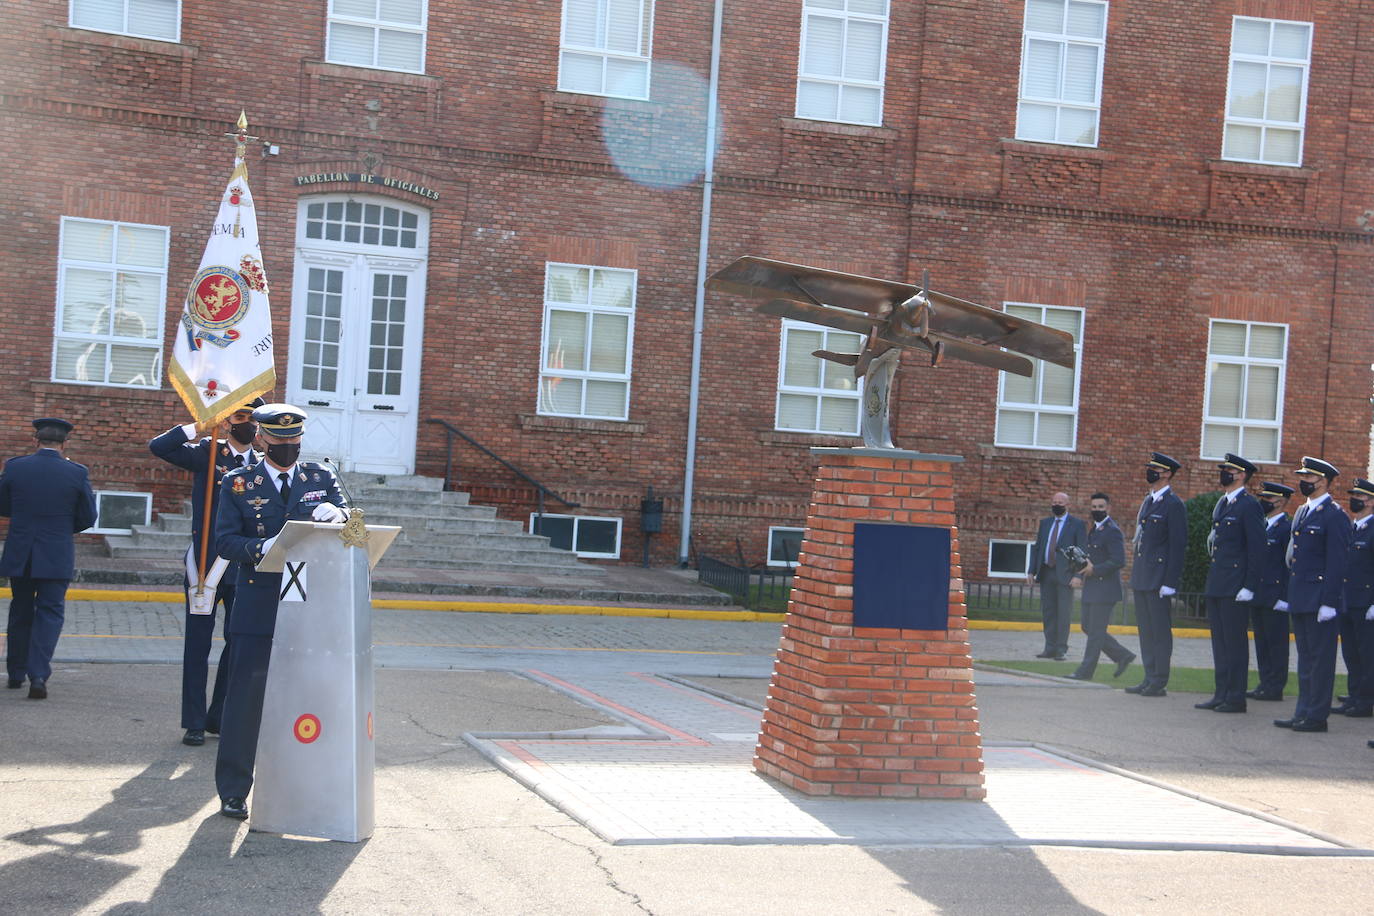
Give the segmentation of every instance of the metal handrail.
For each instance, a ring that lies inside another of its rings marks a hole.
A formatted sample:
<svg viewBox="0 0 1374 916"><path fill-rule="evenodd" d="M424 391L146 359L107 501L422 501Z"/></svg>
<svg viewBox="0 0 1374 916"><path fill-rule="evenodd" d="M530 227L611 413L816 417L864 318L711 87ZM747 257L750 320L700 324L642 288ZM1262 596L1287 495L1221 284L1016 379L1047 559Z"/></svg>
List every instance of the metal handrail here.
<svg viewBox="0 0 1374 916"><path fill-rule="evenodd" d="M541 518L544 513L544 500L546 494L567 508L579 508L581 504L568 501L518 467L496 454L473 438L443 419L431 418L425 421L442 426L446 432L446 463L443 489L448 490L451 482L457 484L457 478L453 474L453 437L458 436L472 446L501 464L520 478L535 487L538 494L538 507L536 515Z"/></svg>

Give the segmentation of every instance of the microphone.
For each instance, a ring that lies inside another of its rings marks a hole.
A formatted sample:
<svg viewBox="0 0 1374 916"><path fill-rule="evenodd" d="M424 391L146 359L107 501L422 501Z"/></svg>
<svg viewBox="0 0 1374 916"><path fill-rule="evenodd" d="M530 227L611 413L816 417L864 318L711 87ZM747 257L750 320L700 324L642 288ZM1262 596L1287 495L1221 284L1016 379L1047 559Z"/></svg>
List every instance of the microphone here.
<svg viewBox="0 0 1374 916"><path fill-rule="evenodd" d="M350 492L343 477L343 473L333 459L326 457L321 459L333 474L343 495L347 506L352 507L355 505Z"/></svg>

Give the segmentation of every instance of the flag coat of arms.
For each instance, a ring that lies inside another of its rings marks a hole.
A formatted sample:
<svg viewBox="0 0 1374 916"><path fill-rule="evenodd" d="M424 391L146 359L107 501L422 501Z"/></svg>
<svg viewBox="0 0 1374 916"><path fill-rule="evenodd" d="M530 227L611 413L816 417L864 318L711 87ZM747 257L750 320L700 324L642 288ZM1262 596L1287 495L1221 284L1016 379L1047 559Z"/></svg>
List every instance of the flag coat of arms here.
<svg viewBox="0 0 1374 916"><path fill-rule="evenodd" d="M275 374L267 278L262 265L256 217L241 144L232 174L225 188L198 271L189 286L175 337L169 374L172 384L199 425L207 426L227 417L246 402L274 388Z"/></svg>

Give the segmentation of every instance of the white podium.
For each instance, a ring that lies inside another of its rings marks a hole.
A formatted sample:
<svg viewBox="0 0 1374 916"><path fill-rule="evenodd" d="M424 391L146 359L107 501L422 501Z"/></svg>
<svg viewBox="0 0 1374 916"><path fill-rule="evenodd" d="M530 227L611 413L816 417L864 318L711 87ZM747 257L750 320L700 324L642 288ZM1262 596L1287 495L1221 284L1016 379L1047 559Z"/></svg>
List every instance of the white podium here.
<svg viewBox="0 0 1374 916"><path fill-rule="evenodd" d="M371 620L370 571L402 529L390 526L363 526L359 517L347 525L290 520L256 568L262 572L282 572L282 585L269 668L257 753L250 829L354 842L368 838L374 829L374 685ZM344 543L345 528L354 547Z"/></svg>

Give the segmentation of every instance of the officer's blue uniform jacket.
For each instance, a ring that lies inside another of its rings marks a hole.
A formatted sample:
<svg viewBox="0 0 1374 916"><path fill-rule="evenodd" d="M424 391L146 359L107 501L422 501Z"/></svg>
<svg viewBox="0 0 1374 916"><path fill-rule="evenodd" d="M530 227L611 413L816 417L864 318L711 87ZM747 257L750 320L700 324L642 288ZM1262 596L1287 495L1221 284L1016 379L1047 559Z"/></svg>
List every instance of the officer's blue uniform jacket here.
<svg viewBox="0 0 1374 916"><path fill-rule="evenodd" d="M198 543L205 509L206 477L210 464L209 457L213 441L207 436L195 442L190 441L181 427L176 427L150 440L149 447L152 454L193 474L192 495L192 539ZM236 461L238 455L225 443L221 441L215 451L215 486L211 491L211 518L213 518L219 499L219 488L223 475L239 466ZM250 465L261 458L259 454L249 451L244 457ZM233 570L227 570L225 581L232 582Z"/></svg>
<svg viewBox="0 0 1374 916"><path fill-rule="evenodd" d="M283 501L275 482L276 471L264 460L250 467L236 470L225 475L221 483L219 507L216 516L216 553L239 565L236 582L237 591L231 625L233 633L270 637L274 631L281 577L281 573L260 573L255 568L264 553L263 544L279 533L288 520L310 520L314 510L326 501L342 508L345 504L333 473L315 462L299 461L291 482L290 504Z"/></svg>
<svg viewBox="0 0 1374 916"><path fill-rule="evenodd" d="M1084 579L1081 598L1084 604L1113 604L1122 600L1123 596L1120 573L1125 563L1124 536L1119 526L1110 517L1105 520L1100 529L1095 523L1088 526L1086 551L1092 564L1092 573Z"/></svg>
<svg viewBox="0 0 1374 916"><path fill-rule="evenodd" d="M1353 523L1345 585L1345 593L1348 613L1362 620L1368 608L1374 604L1374 520L1367 521L1362 529L1356 529Z"/></svg>
<svg viewBox="0 0 1374 916"><path fill-rule="evenodd" d="M86 466L64 458L56 449L41 448L33 454L8 459L0 476L0 515L12 518L0 563L0 576L71 580L75 571L73 535L92 526L96 522L97 509Z"/></svg>
<svg viewBox="0 0 1374 916"><path fill-rule="evenodd" d="M1351 537L1351 523L1346 515L1329 496L1314 508L1303 507L1298 510L1292 530L1293 555L1288 593L1289 612L1295 614L1315 614L1321 606L1333 607L1339 612L1345 612L1344 589Z"/></svg>
<svg viewBox="0 0 1374 916"><path fill-rule="evenodd" d="M1222 497L1213 513L1214 550L1206 579L1205 592L1206 597L1233 598L1243 587L1256 594L1260 588L1260 578L1264 563L1265 539L1263 511L1258 502L1251 494L1242 489L1231 502Z"/></svg>
<svg viewBox="0 0 1374 916"><path fill-rule="evenodd" d="M1290 573L1285 559L1291 531L1291 523L1287 514L1280 514L1272 526L1267 524L1264 554L1258 579L1259 587L1252 589L1255 593L1253 604L1264 610L1272 610L1278 601L1287 599Z"/></svg>
<svg viewBox="0 0 1374 916"><path fill-rule="evenodd" d="M1138 516L1139 538L1131 575L1131 588L1142 591L1157 591L1162 585L1177 589L1181 579L1187 536L1186 512L1182 501L1170 487L1161 500L1150 500Z"/></svg>

